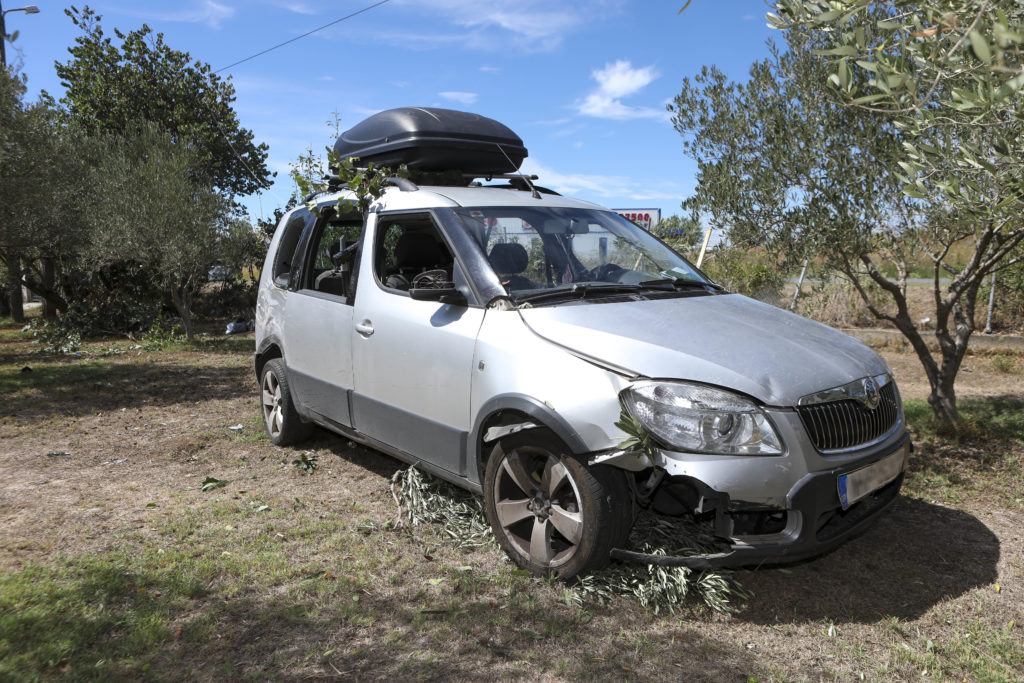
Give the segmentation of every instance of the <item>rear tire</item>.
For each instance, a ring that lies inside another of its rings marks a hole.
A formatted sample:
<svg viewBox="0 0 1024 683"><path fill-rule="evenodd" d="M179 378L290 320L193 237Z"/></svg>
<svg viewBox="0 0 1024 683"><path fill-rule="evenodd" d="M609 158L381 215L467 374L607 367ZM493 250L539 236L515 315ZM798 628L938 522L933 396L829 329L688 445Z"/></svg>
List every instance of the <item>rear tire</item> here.
<svg viewBox="0 0 1024 683"><path fill-rule="evenodd" d="M632 502L624 471L604 466L590 467L569 452L553 433L545 429L530 429L504 438L495 445L488 460L484 481L485 511L499 544L517 565L538 576L553 575L566 579L600 568L608 562L611 549L623 544L632 526Z"/></svg>
<svg viewBox="0 0 1024 683"><path fill-rule="evenodd" d="M260 403L264 426L270 441L276 445L284 446L298 443L310 437L314 429L314 425L303 421L296 410L292 398L283 360L278 357L265 363L261 376L260 384L261 394Z"/></svg>

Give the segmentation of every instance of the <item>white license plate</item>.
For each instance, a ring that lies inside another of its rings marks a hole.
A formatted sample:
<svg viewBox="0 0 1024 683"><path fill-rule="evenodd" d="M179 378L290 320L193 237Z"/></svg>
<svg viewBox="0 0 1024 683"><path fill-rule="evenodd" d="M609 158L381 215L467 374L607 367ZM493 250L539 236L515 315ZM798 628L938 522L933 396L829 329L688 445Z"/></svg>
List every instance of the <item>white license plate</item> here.
<svg viewBox="0 0 1024 683"><path fill-rule="evenodd" d="M854 503L892 481L902 472L905 466L906 454L905 446L879 461L855 471L838 476L838 491L843 510L847 508Z"/></svg>

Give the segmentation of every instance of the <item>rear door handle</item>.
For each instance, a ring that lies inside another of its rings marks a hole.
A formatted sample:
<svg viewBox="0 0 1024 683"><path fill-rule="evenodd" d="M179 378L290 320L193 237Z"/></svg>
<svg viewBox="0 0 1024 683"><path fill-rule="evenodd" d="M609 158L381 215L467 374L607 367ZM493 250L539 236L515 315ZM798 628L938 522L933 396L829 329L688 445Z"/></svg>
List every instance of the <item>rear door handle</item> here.
<svg viewBox="0 0 1024 683"><path fill-rule="evenodd" d="M355 325L356 332L365 338L369 337L374 333L374 329L372 323L369 319L365 319Z"/></svg>

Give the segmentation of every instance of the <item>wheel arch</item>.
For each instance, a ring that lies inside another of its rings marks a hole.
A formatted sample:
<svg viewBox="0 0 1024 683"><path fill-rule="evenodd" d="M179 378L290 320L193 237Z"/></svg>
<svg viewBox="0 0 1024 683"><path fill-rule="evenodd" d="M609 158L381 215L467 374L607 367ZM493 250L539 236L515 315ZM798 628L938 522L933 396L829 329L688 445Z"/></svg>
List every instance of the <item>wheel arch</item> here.
<svg viewBox="0 0 1024 683"><path fill-rule="evenodd" d="M552 432L572 454L582 455L591 452L579 434L566 419L546 404L531 397L517 394L505 394L491 398L481 407L469 439L472 461L467 469L466 475L471 478L475 475L482 486L490 448L489 444L498 439L486 440L487 431L493 427L509 426L528 422Z"/></svg>
<svg viewBox="0 0 1024 683"><path fill-rule="evenodd" d="M262 341L254 356L254 368L257 380L259 381L264 367L268 361L277 358L284 358L282 346L275 337L268 337Z"/></svg>

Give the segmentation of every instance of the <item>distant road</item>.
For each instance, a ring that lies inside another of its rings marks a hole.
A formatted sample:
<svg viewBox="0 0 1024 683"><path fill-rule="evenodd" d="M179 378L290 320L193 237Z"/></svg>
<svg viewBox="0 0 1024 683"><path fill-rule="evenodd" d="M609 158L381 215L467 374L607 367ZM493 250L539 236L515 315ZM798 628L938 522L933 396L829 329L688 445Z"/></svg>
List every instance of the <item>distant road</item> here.
<svg viewBox="0 0 1024 683"><path fill-rule="evenodd" d="M934 281L929 278L907 278L907 284L930 284ZM804 280L804 284L817 284L822 282L820 279L806 278ZM798 281L799 277L791 277L786 279L787 282L795 284ZM940 278L940 284L948 284L951 280L951 278Z"/></svg>

